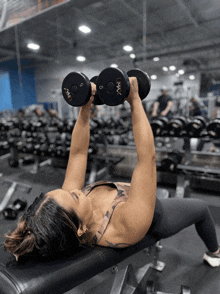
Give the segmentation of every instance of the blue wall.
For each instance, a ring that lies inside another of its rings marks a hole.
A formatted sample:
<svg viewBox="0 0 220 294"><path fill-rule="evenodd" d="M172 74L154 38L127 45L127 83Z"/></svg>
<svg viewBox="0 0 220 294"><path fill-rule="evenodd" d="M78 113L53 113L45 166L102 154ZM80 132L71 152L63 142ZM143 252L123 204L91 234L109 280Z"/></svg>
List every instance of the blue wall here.
<svg viewBox="0 0 220 294"><path fill-rule="evenodd" d="M9 81L10 85L11 99L11 108L18 109L22 108L24 106L28 106L33 104L37 104L35 85L34 72L35 68L33 67L26 68L22 70L22 88L20 87L19 80L18 69L16 60L11 60L11 61L3 63L0 64L0 69L4 71L4 72L8 72ZM22 65L28 65L26 61L22 61ZM0 97L2 101L2 95L0 91ZM6 84L5 87L6 89Z"/></svg>
<svg viewBox="0 0 220 294"><path fill-rule="evenodd" d="M3 109L7 110L12 108L11 93L10 83L9 74L6 72L2 72L4 71L0 72L0 111L5 110Z"/></svg>

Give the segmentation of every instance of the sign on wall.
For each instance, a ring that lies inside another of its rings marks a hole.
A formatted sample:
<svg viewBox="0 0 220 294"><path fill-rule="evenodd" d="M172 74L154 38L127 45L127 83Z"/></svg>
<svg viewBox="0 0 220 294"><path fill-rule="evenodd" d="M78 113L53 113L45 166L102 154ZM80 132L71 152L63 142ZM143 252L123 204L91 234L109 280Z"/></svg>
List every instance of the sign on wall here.
<svg viewBox="0 0 220 294"><path fill-rule="evenodd" d="M6 29L23 21L47 10L51 8L56 5L58 5L62 3L68 2L71 0L1 0L0 3L0 31Z"/></svg>

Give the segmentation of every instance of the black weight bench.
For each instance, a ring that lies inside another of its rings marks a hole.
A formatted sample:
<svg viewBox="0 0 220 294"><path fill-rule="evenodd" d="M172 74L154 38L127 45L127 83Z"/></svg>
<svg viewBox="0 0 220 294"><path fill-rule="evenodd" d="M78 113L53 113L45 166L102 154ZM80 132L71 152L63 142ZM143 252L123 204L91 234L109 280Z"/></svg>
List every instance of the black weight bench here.
<svg viewBox="0 0 220 294"><path fill-rule="evenodd" d="M0 294L59 294L64 293L72 289L107 269L114 266L134 254L142 250L147 248L146 259L146 264L148 264L147 273L152 267L162 271L164 264L160 267L162 263L157 260L158 253L161 248L158 245L158 241L152 235L146 235L140 242L130 247L122 249L118 249L95 246L94 248L86 249L79 253L71 257L60 258L54 261L48 262L37 261L29 260L23 263L17 263L14 256L4 251L3 244L1 244L0 253ZM169 195L168 191L164 189L158 189L157 194L158 198L167 198ZM116 284L117 289L118 293L122 293ZM127 272L129 277L130 268Z"/></svg>

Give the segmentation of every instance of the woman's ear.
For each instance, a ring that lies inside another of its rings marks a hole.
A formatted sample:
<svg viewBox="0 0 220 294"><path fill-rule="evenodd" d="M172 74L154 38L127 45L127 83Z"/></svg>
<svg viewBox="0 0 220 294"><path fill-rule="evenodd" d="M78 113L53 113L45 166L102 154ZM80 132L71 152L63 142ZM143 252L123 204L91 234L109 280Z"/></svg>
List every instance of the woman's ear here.
<svg viewBox="0 0 220 294"><path fill-rule="evenodd" d="M77 234L80 238L85 232L86 234L86 232L88 229L86 225L81 223L79 226L78 231L77 229Z"/></svg>

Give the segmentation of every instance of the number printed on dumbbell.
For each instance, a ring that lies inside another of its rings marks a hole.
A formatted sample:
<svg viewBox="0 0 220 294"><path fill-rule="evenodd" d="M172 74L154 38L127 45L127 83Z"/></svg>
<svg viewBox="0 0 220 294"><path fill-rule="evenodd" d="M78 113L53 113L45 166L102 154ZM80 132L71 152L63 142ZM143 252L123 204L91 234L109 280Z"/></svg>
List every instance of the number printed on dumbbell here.
<svg viewBox="0 0 220 294"><path fill-rule="evenodd" d="M122 87L121 78L117 78L116 83L116 89L117 95L122 95L121 91L122 89Z"/></svg>

